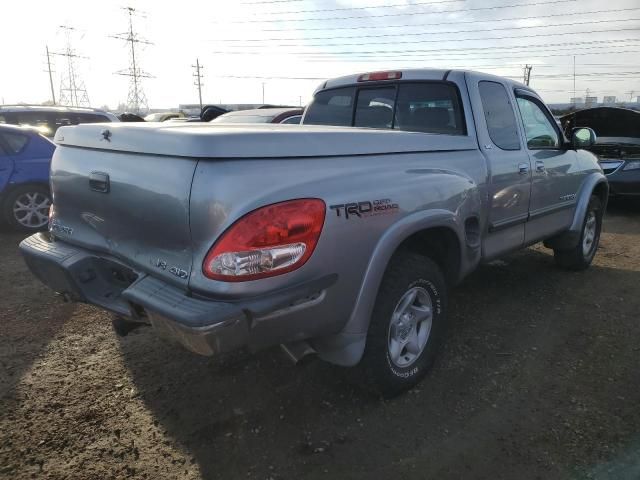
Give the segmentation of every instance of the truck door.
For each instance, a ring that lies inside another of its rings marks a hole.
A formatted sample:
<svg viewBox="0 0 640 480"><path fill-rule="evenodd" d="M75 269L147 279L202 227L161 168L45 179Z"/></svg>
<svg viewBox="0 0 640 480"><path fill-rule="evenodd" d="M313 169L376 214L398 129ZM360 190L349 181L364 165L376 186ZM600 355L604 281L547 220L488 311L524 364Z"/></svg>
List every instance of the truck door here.
<svg viewBox="0 0 640 480"><path fill-rule="evenodd" d="M524 140L532 167L532 184L529 216L529 220L525 228L525 242L530 243L535 242L567 228L572 223L575 204L576 194L582 179L582 174L577 164L577 155L574 150L567 148L562 132L544 103L532 92L517 88L515 92L519 114L523 125Z"/></svg>
<svg viewBox="0 0 640 480"><path fill-rule="evenodd" d="M483 246L483 254L485 258L494 257L523 245L525 237L525 224L528 218L531 183L531 168L529 156L521 143L521 137L514 109L515 97L505 84L496 79L487 80L483 75L468 73L467 78L468 86L472 94L471 99L480 149L488 160L489 172L488 200L489 206L487 229Z"/></svg>

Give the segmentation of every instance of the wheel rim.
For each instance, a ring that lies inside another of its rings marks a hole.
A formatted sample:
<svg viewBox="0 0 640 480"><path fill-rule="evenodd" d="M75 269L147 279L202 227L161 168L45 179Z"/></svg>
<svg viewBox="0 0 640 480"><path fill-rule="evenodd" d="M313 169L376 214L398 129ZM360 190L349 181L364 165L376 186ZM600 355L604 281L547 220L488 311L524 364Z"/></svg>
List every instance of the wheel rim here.
<svg viewBox="0 0 640 480"><path fill-rule="evenodd" d="M430 335L433 318L432 300L428 292L423 287L413 287L405 293L395 307L389 326L388 337L388 352L390 360L398 367L407 368L418 359L424 350Z"/></svg>
<svg viewBox="0 0 640 480"><path fill-rule="evenodd" d="M597 228L597 219L596 215L594 211L589 211L585 224L583 235L583 239L582 246L583 254L586 258L590 254L594 246L596 240Z"/></svg>
<svg viewBox="0 0 640 480"><path fill-rule="evenodd" d="M45 194L38 192L28 192L19 196L16 200L13 206L13 214L16 221L21 225L28 228L41 228L47 224L49 211L51 204L50 198Z"/></svg>

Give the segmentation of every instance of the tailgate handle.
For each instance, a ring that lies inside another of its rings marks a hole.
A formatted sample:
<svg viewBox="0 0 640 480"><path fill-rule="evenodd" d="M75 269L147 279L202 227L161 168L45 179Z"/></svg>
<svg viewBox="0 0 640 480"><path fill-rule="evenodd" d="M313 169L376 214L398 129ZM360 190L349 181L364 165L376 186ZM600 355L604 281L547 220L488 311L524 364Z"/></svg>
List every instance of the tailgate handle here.
<svg viewBox="0 0 640 480"><path fill-rule="evenodd" d="M89 186L91 190L101 193L108 193L110 188L109 174L104 173L95 171L90 173L89 178Z"/></svg>

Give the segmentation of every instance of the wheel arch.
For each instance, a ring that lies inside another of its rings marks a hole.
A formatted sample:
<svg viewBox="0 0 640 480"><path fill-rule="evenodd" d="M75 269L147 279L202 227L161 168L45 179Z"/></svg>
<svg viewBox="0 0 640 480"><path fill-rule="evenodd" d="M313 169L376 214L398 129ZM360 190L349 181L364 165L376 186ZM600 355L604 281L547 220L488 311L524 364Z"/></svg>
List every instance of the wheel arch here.
<svg viewBox="0 0 640 480"><path fill-rule="evenodd" d="M558 235L544 241L544 245L548 248L559 249L570 249L578 244L580 237L583 223L588 207L591 196L596 195L601 202L604 212L608 203L609 188L608 181L602 172L595 172L586 177L577 195L575 210L571 226L568 230Z"/></svg>
<svg viewBox="0 0 640 480"><path fill-rule="evenodd" d="M465 233L466 219L461 219L452 212L444 210L431 210L410 215L399 221L382 236L375 248L368 266L364 274L362 283L350 317L342 331L329 337L314 340L313 345L322 359L342 366L352 366L358 363L363 354L370 320L379 288L386 270L395 253L404 249L427 256L441 267L448 283L455 284L480 261L480 244L469 245Z"/></svg>

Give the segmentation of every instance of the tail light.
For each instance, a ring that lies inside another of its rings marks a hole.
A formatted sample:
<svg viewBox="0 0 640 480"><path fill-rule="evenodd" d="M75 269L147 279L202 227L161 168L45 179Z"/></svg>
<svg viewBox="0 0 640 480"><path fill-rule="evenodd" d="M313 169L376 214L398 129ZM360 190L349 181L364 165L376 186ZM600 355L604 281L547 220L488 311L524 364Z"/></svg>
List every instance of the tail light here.
<svg viewBox="0 0 640 480"><path fill-rule="evenodd" d="M203 272L206 277L217 280L236 282L258 279L283 274L301 267L312 255L322 230L325 216L325 203L319 199L299 199L269 205L250 212L235 222L210 249L203 263Z"/></svg>
<svg viewBox="0 0 640 480"><path fill-rule="evenodd" d="M392 80L402 79L402 72L398 71L381 71L379 72L366 73L359 76L357 80L359 82L373 81Z"/></svg>

